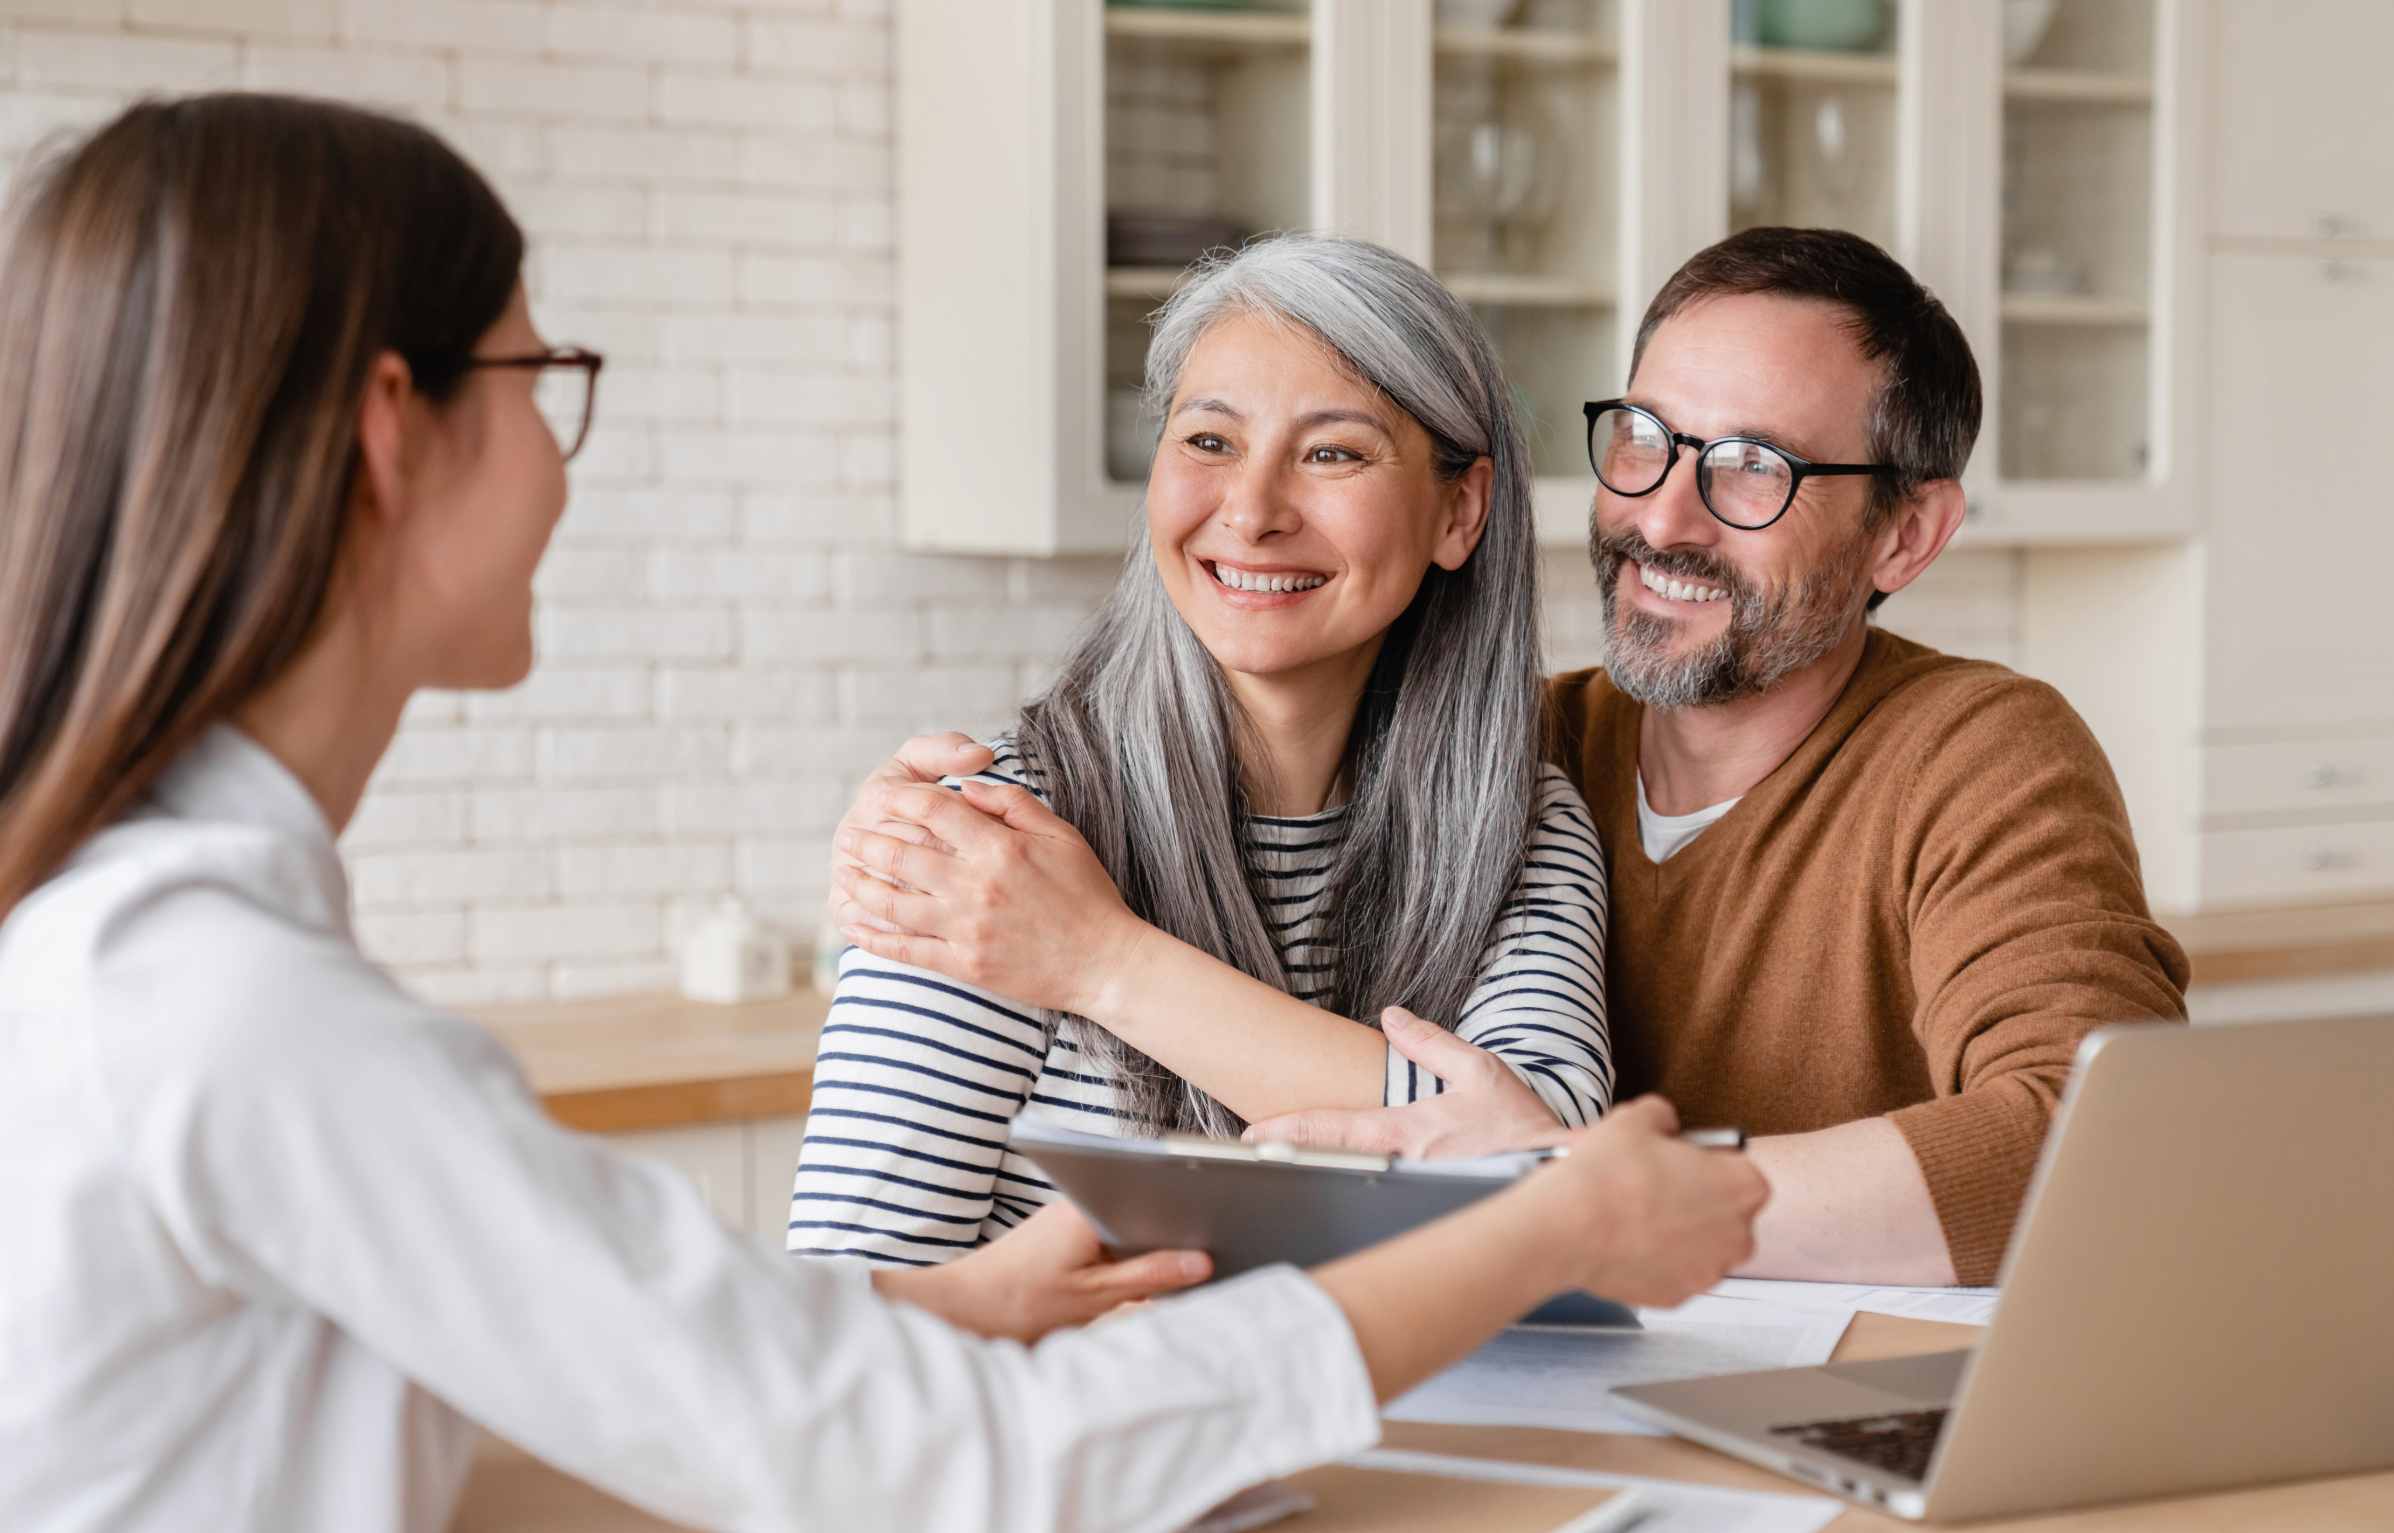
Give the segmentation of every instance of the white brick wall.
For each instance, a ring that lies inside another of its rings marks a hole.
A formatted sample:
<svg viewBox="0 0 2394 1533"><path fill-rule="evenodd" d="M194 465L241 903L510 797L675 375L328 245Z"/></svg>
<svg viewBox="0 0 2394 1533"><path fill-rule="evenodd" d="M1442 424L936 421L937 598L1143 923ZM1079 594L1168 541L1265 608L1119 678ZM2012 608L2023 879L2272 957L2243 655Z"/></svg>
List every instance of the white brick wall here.
<svg viewBox="0 0 2394 1533"><path fill-rule="evenodd" d="M994 561L910 556L895 548L894 284L890 26L881 0L0 0L0 170L49 133L94 123L138 93L231 85L316 91L413 112L443 132L492 177L533 236L535 313L549 335L606 350L600 422L574 472L574 500L540 580L541 670L515 694L420 699L347 837L364 941L430 995L456 1003L660 986L677 936L725 890L740 891L805 942L823 891L824 838L858 777L911 727L994 728L1052 669L1075 625L1113 580L1115 560ZM2016 561L1981 554L1956 560L1889 610L1899 628L1998 657L2014 643ZM1601 648L1584 560L1559 552L1546 561L1554 663L1587 664ZM1204 84L1155 71L1172 111L1200 108ZM1191 163L1184 192L1202 195L1205 166Z"/></svg>

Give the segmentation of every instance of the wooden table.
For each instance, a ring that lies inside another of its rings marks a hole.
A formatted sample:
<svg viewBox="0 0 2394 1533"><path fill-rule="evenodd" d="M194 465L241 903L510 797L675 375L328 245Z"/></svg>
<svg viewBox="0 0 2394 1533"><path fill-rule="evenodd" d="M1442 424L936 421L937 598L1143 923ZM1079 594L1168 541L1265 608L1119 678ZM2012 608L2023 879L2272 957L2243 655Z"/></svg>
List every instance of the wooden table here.
<svg viewBox="0 0 2394 1533"><path fill-rule="evenodd" d="M2138 1502L2080 1512L1968 1525L1992 1533L2015 1529L2051 1533L2248 1533L2252 1530L2300 1529L2307 1533L2381 1533L2394 1528L2394 1471L2190 1497ZM1670 1479L1735 1488L1800 1493L1808 1488L1676 1439L1522 1429L1388 1423L1386 1447ZM480 1459L452 1533L675 1533L676 1526L633 1509L502 1444L490 1444ZM1979 1329L1865 1313L1857 1316L1835 1355L1841 1360L1861 1360L1972 1345ZM1877 1533L1919 1525L1852 1508L1831 1525L1838 1533ZM1418 1526L1418 1533L1468 1533L1450 1520ZM1301 1516L1274 1526L1290 1533L1307 1533ZM1414 1518L1386 1522L1389 1533L1416 1529Z"/></svg>

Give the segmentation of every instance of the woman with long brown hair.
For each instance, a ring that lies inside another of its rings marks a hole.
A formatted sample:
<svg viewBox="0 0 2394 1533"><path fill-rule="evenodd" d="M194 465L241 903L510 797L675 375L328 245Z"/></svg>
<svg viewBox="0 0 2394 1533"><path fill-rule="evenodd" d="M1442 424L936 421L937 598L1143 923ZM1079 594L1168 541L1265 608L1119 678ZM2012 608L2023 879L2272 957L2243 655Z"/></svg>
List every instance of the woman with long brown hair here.
<svg viewBox="0 0 2394 1533"><path fill-rule="evenodd" d="M1760 1182L1737 1160L1671 1143L1666 1107L1632 1107L1574 1141L1590 1148L1462 1214L1314 1274L1268 1271L1081 1332L1072 1323L1203 1276L1203 1260L1170 1253L1112 1265L1066 1206L947 1269L859 1276L786 1261L722 1230L674 1175L551 1125L501 1050L475 1027L414 999L356 949L336 842L415 689L508 687L531 667L532 575L566 500L563 464L586 432L599 358L542 342L521 289L523 238L487 184L430 133L384 116L293 98L233 94L138 105L37 170L17 198L0 255L0 1197L0 1519L13 1528L439 1529L450 1518L478 1424L634 1502L700 1525L1166 1528L1244 1483L1365 1446L1374 1407L1552 1292L1590 1286L1635 1302L1675 1302L1743 1258Z"/></svg>

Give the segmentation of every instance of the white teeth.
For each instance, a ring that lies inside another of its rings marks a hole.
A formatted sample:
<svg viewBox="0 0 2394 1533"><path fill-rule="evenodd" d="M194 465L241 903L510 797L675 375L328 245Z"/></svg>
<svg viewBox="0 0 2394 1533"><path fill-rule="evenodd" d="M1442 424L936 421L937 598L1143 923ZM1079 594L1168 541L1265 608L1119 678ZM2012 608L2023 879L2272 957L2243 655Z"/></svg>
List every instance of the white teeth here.
<svg viewBox="0 0 2394 1533"><path fill-rule="evenodd" d="M1218 564L1213 567L1216 578L1229 589L1268 594L1288 593L1314 589L1326 584L1328 577L1317 575L1271 575L1246 572Z"/></svg>
<svg viewBox="0 0 2394 1533"><path fill-rule="evenodd" d="M1703 604L1725 599L1728 593L1725 589L1694 585L1665 577L1641 566L1641 583L1650 590L1674 600Z"/></svg>

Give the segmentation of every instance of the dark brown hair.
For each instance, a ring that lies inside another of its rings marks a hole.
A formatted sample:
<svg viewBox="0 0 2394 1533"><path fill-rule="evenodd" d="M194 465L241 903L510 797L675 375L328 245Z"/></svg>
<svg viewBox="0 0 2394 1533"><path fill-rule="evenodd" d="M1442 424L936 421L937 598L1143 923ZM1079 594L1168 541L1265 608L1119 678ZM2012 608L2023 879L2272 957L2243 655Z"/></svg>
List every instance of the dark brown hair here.
<svg viewBox="0 0 2394 1533"><path fill-rule="evenodd" d="M386 350L405 359L417 390L438 403L456 392L473 345L503 314L521 275L523 235L486 182L431 132L396 119L326 102L257 94L220 94L138 104L29 174L0 245L0 918L50 875L81 842L121 813L179 752L292 662L315 628L334 576L356 464L356 418L372 362Z"/></svg>
<svg viewBox="0 0 2394 1533"><path fill-rule="evenodd" d="M1881 380L1866 423L1868 459L1895 466L1895 474L1874 479L1866 511L1867 525L1878 526L1932 481L1960 478L1978 435L1984 403L1978 368L1967 338L1941 302L1878 245L1845 230L1760 226L1740 232L1693 255L1665 284L1644 312L1633 350L1632 374L1659 325L1693 304L1715 296L1761 294L1826 302L1845 311L1850 332L1865 359L1881 365ZM1871 596L1872 609L1885 599L1884 592Z"/></svg>

